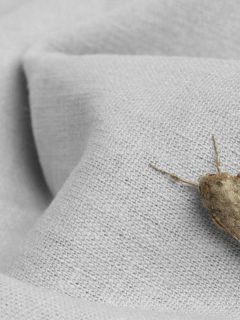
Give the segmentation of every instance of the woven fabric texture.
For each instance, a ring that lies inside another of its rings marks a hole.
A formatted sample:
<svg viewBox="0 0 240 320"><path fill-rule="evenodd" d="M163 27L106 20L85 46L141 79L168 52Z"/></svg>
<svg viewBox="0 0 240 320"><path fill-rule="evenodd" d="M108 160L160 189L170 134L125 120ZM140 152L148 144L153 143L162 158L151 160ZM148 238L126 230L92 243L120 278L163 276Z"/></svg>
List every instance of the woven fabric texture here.
<svg viewBox="0 0 240 320"><path fill-rule="evenodd" d="M100 1L53 0L18 3L7 14L3 12L0 18L2 44L0 110L1 117L0 136L1 169L3 173L0 189L0 269L0 319L81 319L85 320L184 319L239 319L240 313L239 244L214 226L207 211L202 205L200 196L196 189L176 183L149 167L150 162L190 180L196 181L203 174L216 172L211 136L214 132L219 143L224 170L237 174L239 170L240 74L240 44L238 38L240 4L236 1L132 1Z"/></svg>

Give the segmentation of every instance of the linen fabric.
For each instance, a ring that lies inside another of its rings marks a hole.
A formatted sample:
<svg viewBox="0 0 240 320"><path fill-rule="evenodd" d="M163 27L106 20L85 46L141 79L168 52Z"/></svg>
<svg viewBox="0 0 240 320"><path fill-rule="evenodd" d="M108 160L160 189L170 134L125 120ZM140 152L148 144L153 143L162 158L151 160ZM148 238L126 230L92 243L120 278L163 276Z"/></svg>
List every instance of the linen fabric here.
<svg viewBox="0 0 240 320"><path fill-rule="evenodd" d="M203 174L216 172L211 135L214 133L221 147L221 158L224 170L237 174L239 170L240 72L239 54L240 48L238 36L240 7L238 1L132 1L28 1L17 3L3 12L0 19L1 57L0 99L1 125L0 144L2 177L0 187L1 204L0 223L1 236L0 253L0 319L230 319L239 319L240 311L239 244L214 226L197 190L177 183L150 168L149 162L195 182Z"/></svg>

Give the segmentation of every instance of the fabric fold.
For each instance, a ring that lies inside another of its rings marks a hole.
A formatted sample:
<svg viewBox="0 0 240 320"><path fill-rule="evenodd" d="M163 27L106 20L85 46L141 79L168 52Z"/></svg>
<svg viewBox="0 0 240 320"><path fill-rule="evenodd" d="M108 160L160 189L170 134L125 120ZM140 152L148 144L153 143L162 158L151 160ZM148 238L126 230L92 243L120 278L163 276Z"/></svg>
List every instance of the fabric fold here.
<svg viewBox="0 0 240 320"><path fill-rule="evenodd" d="M171 172L196 181L200 175L215 171L211 134L214 133L221 147L221 158L226 170L235 175L239 168L240 72L238 31L240 6L237 1L158 1L103 1L50 0L16 3L13 10L0 16L1 63L0 122L0 166L2 173L0 188L0 273L0 318L5 319L175 319L239 319L239 244L214 227L197 191L174 182L152 170L148 163L153 163Z"/></svg>
<svg viewBox="0 0 240 320"><path fill-rule="evenodd" d="M233 307L237 310L238 292L235 282L238 272L239 257L237 244L215 228L201 203L197 191L174 183L153 171L148 164L153 162L169 171L194 180L204 173L215 172L211 136L214 132L222 145L222 161L232 170L237 169L238 156L236 152L238 139L229 140L229 130L232 137L239 137L239 114L236 110L239 103L239 61L228 60L151 56L92 55L76 56L54 53L31 53L25 59L25 69L29 83L33 130L43 172L55 197L51 204L32 229L22 254L16 261L11 271L11 275L25 282L55 290L71 296L115 305L161 309L165 306L170 310L182 310L208 312L231 312Z"/></svg>

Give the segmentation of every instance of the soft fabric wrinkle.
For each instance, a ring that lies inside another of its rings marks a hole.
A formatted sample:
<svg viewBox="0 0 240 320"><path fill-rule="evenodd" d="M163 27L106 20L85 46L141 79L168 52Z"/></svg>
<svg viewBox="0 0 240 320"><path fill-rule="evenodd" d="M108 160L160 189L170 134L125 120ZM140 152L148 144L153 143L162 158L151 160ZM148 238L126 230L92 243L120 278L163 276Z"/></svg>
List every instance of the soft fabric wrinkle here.
<svg viewBox="0 0 240 320"><path fill-rule="evenodd" d="M221 146L221 158L225 168L231 172L237 171L239 160L239 33L239 1L154 0L110 1L45 0L16 2L0 5L0 85L0 167L1 171L0 192L0 280L0 319L172 319L239 319L239 245L213 226L196 190L184 187L151 170L148 165L152 162L167 170L193 180L203 173L214 172L214 158L210 135L214 132Z"/></svg>

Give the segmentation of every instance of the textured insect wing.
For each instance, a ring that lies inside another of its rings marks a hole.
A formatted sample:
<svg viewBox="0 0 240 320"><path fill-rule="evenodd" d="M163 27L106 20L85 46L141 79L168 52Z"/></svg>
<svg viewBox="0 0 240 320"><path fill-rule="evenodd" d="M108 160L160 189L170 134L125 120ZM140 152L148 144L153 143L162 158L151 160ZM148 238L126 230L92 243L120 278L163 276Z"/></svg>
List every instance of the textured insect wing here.
<svg viewBox="0 0 240 320"><path fill-rule="evenodd" d="M204 206L208 208L213 221L217 227L229 234L236 239L240 240L240 176L233 176L225 172L205 175L199 178L199 190L201 194Z"/></svg>

